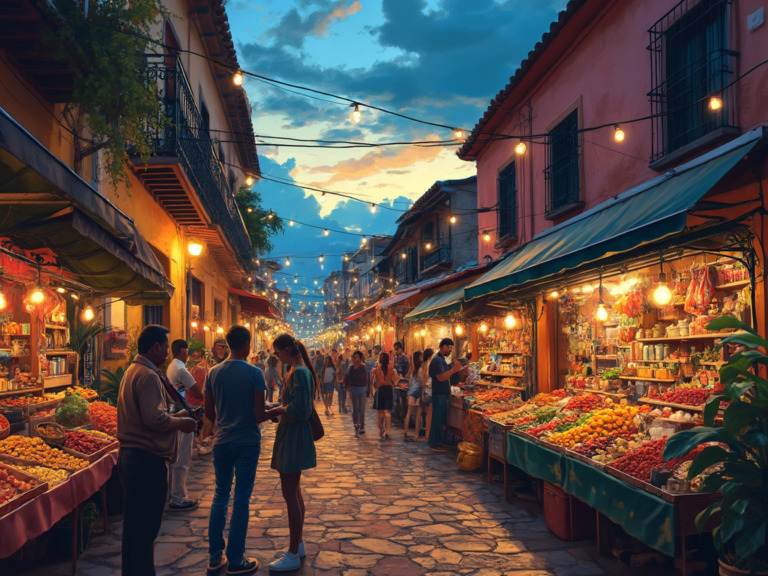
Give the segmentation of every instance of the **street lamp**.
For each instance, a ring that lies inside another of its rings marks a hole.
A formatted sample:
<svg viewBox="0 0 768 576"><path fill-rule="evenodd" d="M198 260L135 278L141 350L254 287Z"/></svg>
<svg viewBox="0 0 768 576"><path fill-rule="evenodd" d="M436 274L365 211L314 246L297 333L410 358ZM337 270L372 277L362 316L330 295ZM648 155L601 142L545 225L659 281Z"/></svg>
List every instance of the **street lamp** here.
<svg viewBox="0 0 768 576"><path fill-rule="evenodd" d="M200 256L204 250L204 245L200 240L194 239L190 239L187 244L187 250L189 257L187 260L186 279L186 316L187 320L186 325L186 337L188 341L190 337L192 324L191 321L191 284L192 278L191 274L192 270L192 260Z"/></svg>

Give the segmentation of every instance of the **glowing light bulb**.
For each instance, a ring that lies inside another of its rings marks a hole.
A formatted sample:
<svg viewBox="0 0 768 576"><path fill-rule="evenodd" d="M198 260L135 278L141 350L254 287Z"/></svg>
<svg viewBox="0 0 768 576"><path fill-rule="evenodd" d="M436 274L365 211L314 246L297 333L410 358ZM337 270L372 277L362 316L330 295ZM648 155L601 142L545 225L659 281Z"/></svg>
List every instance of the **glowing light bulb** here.
<svg viewBox="0 0 768 576"><path fill-rule="evenodd" d="M618 143L622 143L625 139L625 133L617 123L614 128L615 129L614 134L614 140Z"/></svg>
<svg viewBox="0 0 768 576"><path fill-rule="evenodd" d="M4 310L7 306L7 301L4 293L0 291L0 310Z"/></svg>
<svg viewBox="0 0 768 576"><path fill-rule="evenodd" d="M519 156L523 155L526 153L527 147L524 141L520 140L514 149L515 153Z"/></svg>
<svg viewBox="0 0 768 576"><path fill-rule="evenodd" d="M491 240L491 235L487 231L483 233L483 240L486 242L490 242Z"/></svg>
<svg viewBox="0 0 768 576"><path fill-rule="evenodd" d="M249 207L246 208L247 213L251 213L253 212L253 208L249 206Z"/></svg>
<svg viewBox="0 0 768 576"><path fill-rule="evenodd" d="M462 129L456 128L453 132L454 138L457 140L463 140L464 138L464 132Z"/></svg>
<svg viewBox="0 0 768 576"><path fill-rule="evenodd" d="M427 250L431 250L432 246L433 245L429 242L428 241L425 245L425 247Z"/></svg>
<svg viewBox="0 0 768 576"><path fill-rule="evenodd" d="M582 291L583 293L588 294L592 293L594 289L594 287L588 284L584 286L583 285Z"/></svg>
<svg viewBox="0 0 768 576"><path fill-rule="evenodd" d="M93 320L94 316L95 316L93 308L89 305L84 309L83 314L83 318L85 321L89 321Z"/></svg>
<svg viewBox="0 0 768 576"><path fill-rule="evenodd" d="M241 71L237 70L233 76L233 84L236 86L242 86L244 82L244 77Z"/></svg>
<svg viewBox="0 0 768 576"><path fill-rule="evenodd" d="M191 323L191 327L193 328L197 328L198 326L198 322L194 320Z"/></svg>
<svg viewBox="0 0 768 576"><path fill-rule="evenodd" d="M421 329L420 334L422 337L426 336L426 331L425 329Z"/></svg>
<svg viewBox="0 0 768 576"><path fill-rule="evenodd" d="M550 292L549 297L551 299L557 299L559 296L560 295L558 291L556 290L552 290L554 291Z"/></svg>
<svg viewBox="0 0 768 576"><path fill-rule="evenodd" d="M61 294L63 294L67 291L66 290L65 288L60 286L60 287L57 288L57 292Z"/></svg>
<svg viewBox="0 0 768 576"><path fill-rule="evenodd" d="M351 104L350 105L350 106L354 106L354 109L349 119L353 122L351 123L357 124L360 122L361 118L361 113L359 109L359 105L355 103Z"/></svg>
<svg viewBox="0 0 768 576"><path fill-rule="evenodd" d="M40 286L37 286L33 293L31 294L30 299L32 303L36 304L40 304L45 300L45 296Z"/></svg>
<svg viewBox="0 0 768 576"><path fill-rule="evenodd" d="M269 220L272 220L274 218L274 214L271 212L269 212L266 217L268 221Z"/></svg>
<svg viewBox="0 0 768 576"><path fill-rule="evenodd" d="M723 105L723 102L721 98L717 96L712 96L709 101L708 106L711 111L716 111L722 109Z"/></svg>
<svg viewBox="0 0 768 576"><path fill-rule="evenodd" d="M202 243L196 240L189 240L187 248L188 248L188 252L191 256L196 257L202 255L203 247Z"/></svg>
<svg viewBox="0 0 768 576"><path fill-rule="evenodd" d="M488 326L484 321L482 324L481 322L479 329L482 333L486 333L488 330Z"/></svg>
<svg viewBox="0 0 768 576"><path fill-rule="evenodd" d="M515 319L514 315L510 314L508 315L507 315L505 319L505 323L506 327L511 329L515 327L517 323L516 319Z"/></svg>
<svg viewBox="0 0 768 576"><path fill-rule="evenodd" d="M207 325L206 324L203 328L204 331L210 331L210 327Z"/></svg>
<svg viewBox="0 0 768 576"><path fill-rule="evenodd" d="M367 239L364 235L361 240L361 244L363 245L367 244Z"/></svg>
<svg viewBox="0 0 768 576"><path fill-rule="evenodd" d="M290 266L291 263L289 258L286 258L285 263L286 266Z"/></svg>
<svg viewBox="0 0 768 576"><path fill-rule="evenodd" d="M290 227L293 227L295 224L296 223L292 220L288 220L290 221L288 223Z"/></svg>
<svg viewBox="0 0 768 576"><path fill-rule="evenodd" d="M664 283L659 283L653 294L653 300L657 305L662 307L667 305L671 302L672 298L672 293L669 287Z"/></svg>
<svg viewBox="0 0 768 576"><path fill-rule="evenodd" d="M324 255L320 255L319 258L319 262L324 262Z"/></svg>
<svg viewBox="0 0 768 576"><path fill-rule="evenodd" d="M371 203L370 206L370 210L373 215L376 212L377 208L375 204L376 203Z"/></svg>
<svg viewBox="0 0 768 576"><path fill-rule="evenodd" d="M450 216L449 220L451 224L455 224L457 221L457 219L455 215L451 215L453 216Z"/></svg>
<svg viewBox="0 0 768 576"><path fill-rule="evenodd" d="M407 259L407 253L403 252L401 254L401 259Z"/></svg>
<svg viewBox="0 0 768 576"><path fill-rule="evenodd" d="M603 303L600 303L597 308L596 315L597 320L602 322L607 320L608 318L608 313Z"/></svg>
<svg viewBox="0 0 768 576"><path fill-rule="evenodd" d="M248 175L245 179L245 182L246 186L250 187L251 186L254 184L254 179L252 176Z"/></svg>
<svg viewBox="0 0 768 576"><path fill-rule="evenodd" d="M216 330L216 333L219 334L225 333L223 327L219 326Z"/></svg>
<svg viewBox="0 0 768 576"><path fill-rule="evenodd" d="M463 327L460 325L456 325L454 329L454 332L457 336L461 336L463 333Z"/></svg>
<svg viewBox="0 0 768 576"><path fill-rule="evenodd" d="M328 229L324 229L323 231L323 235L327 237L330 233Z"/></svg>
<svg viewBox="0 0 768 576"><path fill-rule="evenodd" d="M382 327L380 324L376 326L376 331L381 332L382 328Z"/></svg>

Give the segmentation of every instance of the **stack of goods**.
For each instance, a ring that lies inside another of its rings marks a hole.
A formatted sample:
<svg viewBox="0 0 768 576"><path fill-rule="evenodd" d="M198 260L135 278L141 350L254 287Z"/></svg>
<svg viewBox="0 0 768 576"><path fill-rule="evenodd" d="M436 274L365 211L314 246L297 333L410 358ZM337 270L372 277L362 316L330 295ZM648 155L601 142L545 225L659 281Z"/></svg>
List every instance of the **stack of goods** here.
<svg viewBox="0 0 768 576"><path fill-rule="evenodd" d="M494 388L484 391L475 391L474 396L475 403L472 406L472 410L479 411L487 415L495 414L508 411L520 405L521 401L515 391L502 388Z"/></svg>
<svg viewBox="0 0 768 576"><path fill-rule="evenodd" d="M555 405L563 402L566 395L564 391L558 390L551 394L547 393L539 393L533 398L523 403L512 410L495 414L493 418L494 421L505 426L510 426L518 430L522 430L528 427L543 423L551 419L557 411ZM552 407L551 410L539 411L541 408Z"/></svg>
<svg viewBox="0 0 768 576"><path fill-rule="evenodd" d="M32 489L38 483L33 480L28 481L21 480L14 475L12 470L0 463L0 507L20 495Z"/></svg>
<svg viewBox="0 0 768 576"><path fill-rule="evenodd" d="M699 406L705 404L711 394L711 390L707 388L699 388L697 389L680 389L673 391L667 392L656 397L651 397L649 393L649 398L659 402L693 406Z"/></svg>
<svg viewBox="0 0 768 576"><path fill-rule="evenodd" d="M40 481L49 483L49 487L53 487L63 482L69 476L69 472L65 470L55 469L42 466L32 465L15 465L12 467L39 479Z"/></svg>
<svg viewBox="0 0 768 576"><path fill-rule="evenodd" d="M632 438L638 431L633 419L641 409L634 406L615 406L595 411L585 423L560 433L553 434L547 438L547 442L559 446L570 449L577 444L596 439L609 437L618 438Z"/></svg>
<svg viewBox="0 0 768 576"><path fill-rule="evenodd" d="M13 408L18 408L25 407L32 404L36 404L45 402L49 400L48 398L40 396L14 396L16 397L11 397L0 400L0 406L3 406Z"/></svg>
<svg viewBox="0 0 768 576"><path fill-rule="evenodd" d="M69 430L65 432L64 447L81 454L90 455L95 453L113 444L114 440L102 432L96 432L77 430Z"/></svg>
<svg viewBox="0 0 768 576"><path fill-rule="evenodd" d="M573 451L588 457L597 462L603 464L609 463L642 446L647 439L646 434L640 433L629 439L623 438L606 437L591 439L576 445L572 449Z"/></svg>
<svg viewBox="0 0 768 576"><path fill-rule="evenodd" d="M66 392L67 395L77 395L83 398L87 401L90 402L98 399L98 393L92 389L79 386L75 385L77 386L71 387L67 387Z"/></svg>
<svg viewBox="0 0 768 576"><path fill-rule="evenodd" d="M96 401L89 405L90 419L95 429L105 433L112 437L116 437L117 419L117 408L104 402Z"/></svg>
<svg viewBox="0 0 768 576"><path fill-rule="evenodd" d="M87 467L88 463L83 459L70 455L63 451L49 446L39 437L31 438L13 435L0 442L0 454L22 460L26 463L41 465L52 468L74 470Z"/></svg>
<svg viewBox="0 0 768 576"><path fill-rule="evenodd" d="M7 432L10 427L10 424L6 417L1 414L0 415L0 436L1 438L3 434Z"/></svg>

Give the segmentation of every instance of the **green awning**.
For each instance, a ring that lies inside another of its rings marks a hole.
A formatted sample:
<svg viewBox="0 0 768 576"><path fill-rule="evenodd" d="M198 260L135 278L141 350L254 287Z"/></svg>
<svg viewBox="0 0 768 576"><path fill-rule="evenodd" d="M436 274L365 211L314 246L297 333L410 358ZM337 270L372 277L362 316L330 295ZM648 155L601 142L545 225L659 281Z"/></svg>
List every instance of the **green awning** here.
<svg viewBox="0 0 768 576"><path fill-rule="evenodd" d="M460 311L464 295L464 285L459 285L446 290L442 290L426 296L418 306L404 317L404 321L413 322L433 318L446 316Z"/></svg>
<svg viewBox="0 0 768 576"><path fill-rule="evenodd" d="M700 199L751 151L764 134L761 128L748 133L728 144L621 194L577 216L543 232L511 254L497 266L466 287L464 297L467 301L572 270L580 266L651 243L685 230L688 213Z"/></svg>

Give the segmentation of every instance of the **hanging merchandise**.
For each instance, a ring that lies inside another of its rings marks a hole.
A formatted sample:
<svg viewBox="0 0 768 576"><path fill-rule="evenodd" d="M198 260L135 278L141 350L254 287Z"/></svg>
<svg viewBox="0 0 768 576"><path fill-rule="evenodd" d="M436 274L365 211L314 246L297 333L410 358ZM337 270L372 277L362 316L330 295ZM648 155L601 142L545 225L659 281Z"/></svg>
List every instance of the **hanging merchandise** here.
<svg viewBox="0 0 768 576"><path fill-rule="evenodd" d="M692 279L688 287L685 300L685 311L690 314L699 315L705 314L714 294L714 287L711 278L711 268L707 266L703 266L693 271Z"/></svg>

